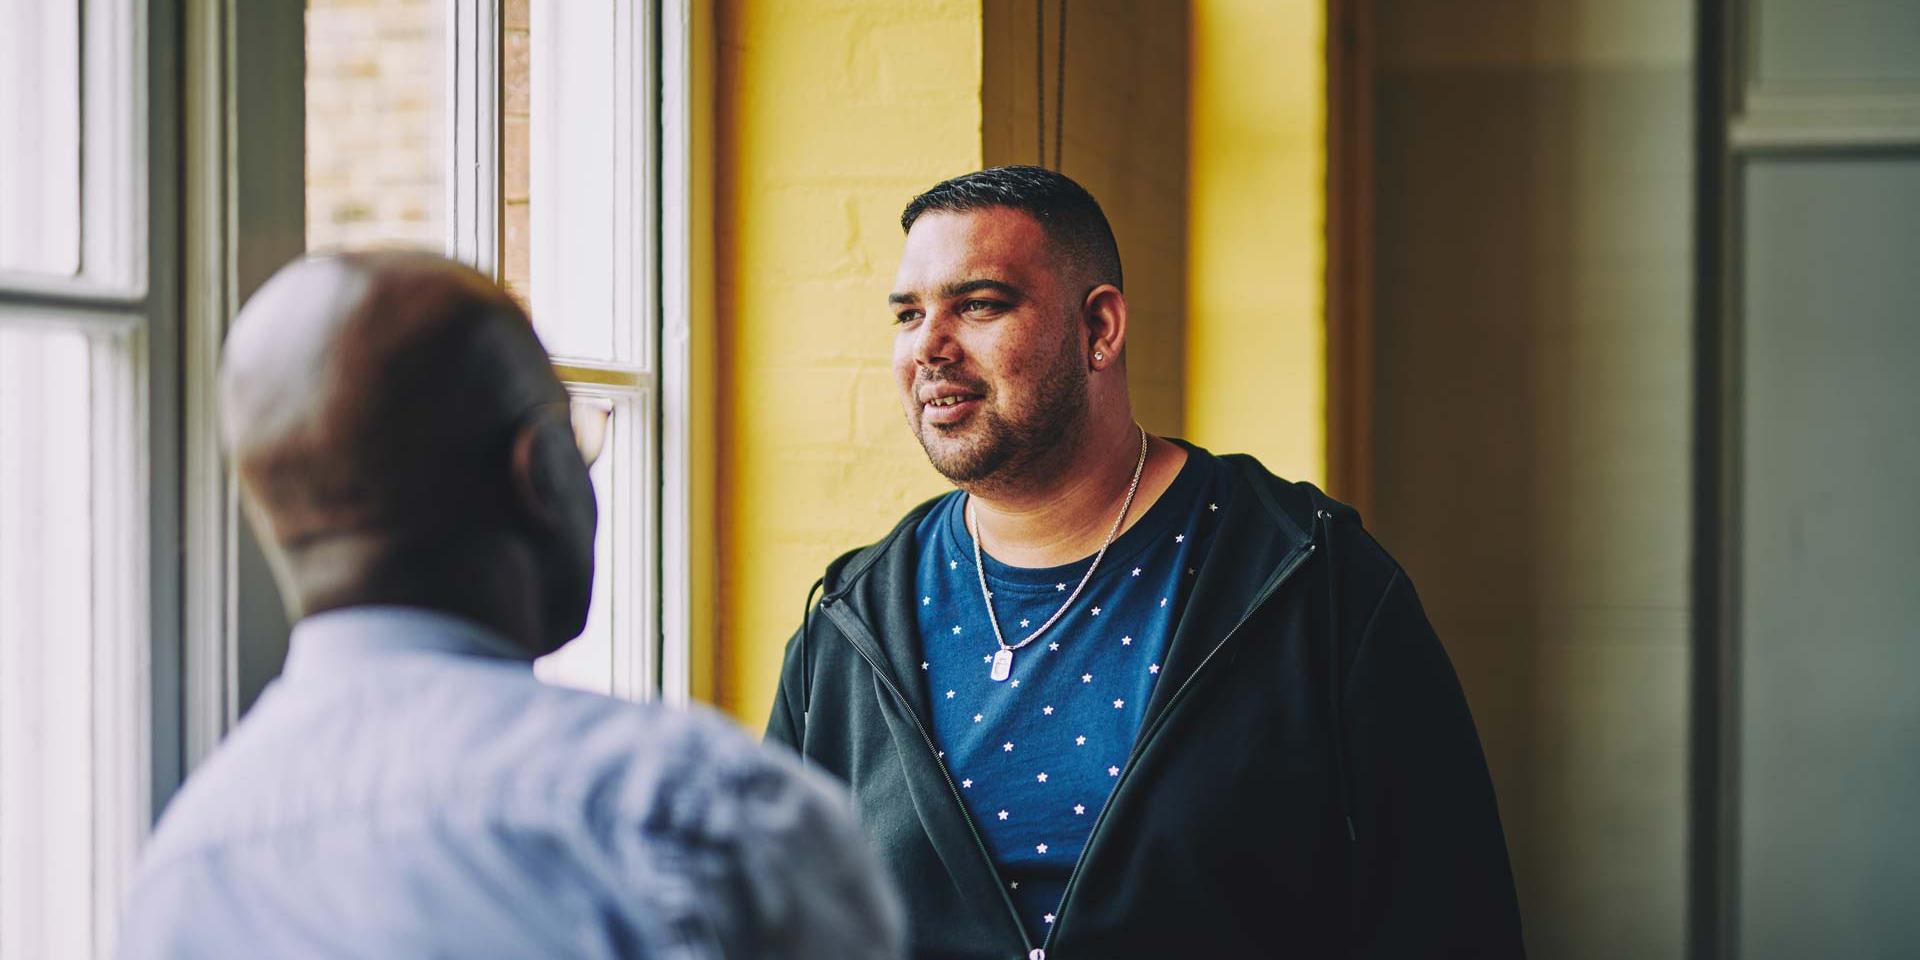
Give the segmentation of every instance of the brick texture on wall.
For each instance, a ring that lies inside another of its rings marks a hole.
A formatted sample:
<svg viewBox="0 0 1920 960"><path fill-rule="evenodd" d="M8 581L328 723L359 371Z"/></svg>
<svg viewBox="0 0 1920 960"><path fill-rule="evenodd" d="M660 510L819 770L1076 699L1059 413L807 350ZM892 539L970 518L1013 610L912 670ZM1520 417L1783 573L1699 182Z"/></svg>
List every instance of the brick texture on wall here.
<svg viewBox="0 0 1920 960"><path fill-rule="evenodd" d="M444 245L443 70L444 9L442 0L309 0L306 13L307 83L306 219L308 249L344 246L401 245L439 249Z"/></svg>

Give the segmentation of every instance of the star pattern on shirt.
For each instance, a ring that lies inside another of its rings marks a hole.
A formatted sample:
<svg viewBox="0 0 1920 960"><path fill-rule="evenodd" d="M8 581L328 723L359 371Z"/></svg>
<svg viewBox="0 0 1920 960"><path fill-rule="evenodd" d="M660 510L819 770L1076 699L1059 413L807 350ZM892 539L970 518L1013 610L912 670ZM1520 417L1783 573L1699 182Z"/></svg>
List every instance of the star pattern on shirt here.
<svg viewBox="0 0 1920 960"><path fill-rule="evenodd" d="M1150 704L1180 610L1171 603L1175 596L1185 597L1220 524L1224 480L1182 485L1184 503L1150 521L1131 557L1095 568L1077 588L1074 580L1053 583L1056 599L1045 602L1046 581L1014 572L1007 580L973 583L982 565L971 561L962 521L952 520L952 538L921 555L919 626L925 637L937 638L944 626L955 639L950 644L926 643L922 670L931 676L922 689L934 691L933 747L993 851L1012 851L1017 860L1023 844L1048 868L1065 869L1088 840L1088 832L1124 771L1114 760L1139 734L1143 708L1129 709L1134 703ZM1050 655L1022 658L1017 678L970 667L970 656L980 655L984 666L1005 661L1005 640L1031 639L1035 626L1059 627L1042 651ZM1071 610L1058 610L1069 589L1088 595L1085 615L1097 619L1096 634L1082 637L1071 631ZM1001 627L1017 623L1020 634L1002 638L1002 649L969 654L988 627L984 613L997 610ZM1128 662L1095 676L1091 668L1114 657L1103 644L1116 642ZM1057 913L1046 913L1042 927L1027 926L1036 941L1049 934ZM1131 657L1136 647L1148 666L1136 673ZM1039 723L1064 725L1057 737L1052 728L1033 737ZM1078 678L1084 692L1077 696L1061 690ZM1023 908L1023 926L1043 919ZM984 596L992 601L985 608L967 598ZM943 552L951 574L939 574ZM951 765L940 748L953 747ZM1040 719L1027 712L1040 702ZM1107 783L1101 788L1099 771L1105 767ZM1009 881L1016 892L1025 881ZM977 573L957 572L969 564Z"/></svg>

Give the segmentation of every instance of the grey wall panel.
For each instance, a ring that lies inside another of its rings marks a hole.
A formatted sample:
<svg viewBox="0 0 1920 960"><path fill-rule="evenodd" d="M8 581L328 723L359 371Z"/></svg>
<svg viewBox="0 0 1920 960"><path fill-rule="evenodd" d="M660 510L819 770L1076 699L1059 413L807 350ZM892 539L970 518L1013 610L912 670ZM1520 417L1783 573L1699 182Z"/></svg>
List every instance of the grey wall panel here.
<svg viewBox="0 0 1920 960"><path fill-rule="evenodd" d="M1756 0L1749 9L1749 36L1752 79L1761 84L1799 87L1920 82L1920 3L1915 0Z"/></svg>
<svg viewBox="0 0 1920 960"><path fill-rule="evenodd" d="M1547 958L1680 958L1685 945L1691 359L1691 82L1684 6L1479 2L1476 17L1448 33L1425 27L1461 14L1449 1L1381 2L1375 178L1375 505L1368 524L1408 568L1461 675L1495 775L1532 956ZM1588 18L1607 29L1582 32Z"/></svg>
<svg viewBox="0 0 1920 960"><path fill-rule="evenodd" d="M1920 156L1766 158L1749 162L1744 185L1742 548L1740 554L1740 943L1743 958L1913 957L1920 941L1920 631Z"/></svg>

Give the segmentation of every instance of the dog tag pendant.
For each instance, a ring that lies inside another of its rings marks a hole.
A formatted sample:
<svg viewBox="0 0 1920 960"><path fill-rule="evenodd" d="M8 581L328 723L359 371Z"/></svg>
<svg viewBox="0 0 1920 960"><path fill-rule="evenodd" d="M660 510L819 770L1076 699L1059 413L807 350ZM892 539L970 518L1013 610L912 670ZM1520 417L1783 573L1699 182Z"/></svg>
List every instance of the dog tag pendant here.
<svg viewBox="0 0 1920 960"><path fill-rule="evenodd" d="M993 655L990 677L995 681L1006 681L1010 675L1013 658L1013 650L1003 648Z"/></svg>

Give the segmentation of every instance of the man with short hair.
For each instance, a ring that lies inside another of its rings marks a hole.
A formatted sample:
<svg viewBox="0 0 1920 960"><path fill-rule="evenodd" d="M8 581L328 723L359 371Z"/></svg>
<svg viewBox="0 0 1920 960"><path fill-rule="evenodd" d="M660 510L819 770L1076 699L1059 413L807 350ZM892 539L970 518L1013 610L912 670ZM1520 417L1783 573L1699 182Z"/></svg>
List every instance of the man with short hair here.
<svg viewBox="0 0 1920 960"><path fill-rule="evenodd" d="M285 671L171 804L150 845L128 909L119 947L124 958L274 957L885 958L900 955L899 911L837 787L707 711L634 704L538 683L530 665L584 628L593 576L596 500L570 425L568 398L523 311L491 280L436 256L394 253L310 257L281 270L243 309L227 341L221 388L225 434L251 517L267 546L295 624Z"/></svg>
<svg viewBox="0 0 1920 960"><path fill-rule="evenodd" d="M893 291L894 369L908 423L934 466L960 489L913 510L887 537L828 566L822 598L790 644L767 735L850 782L863 822L905 894L913 954L921 958L1510 957L1522 954L1517 906L1490 779L1461 689L1404 572L1362 529L1356 513L1307 484L1280 481L1254 460L1150 435L1133 420L1124 373L1129 319L1116 244L1097 202L1069 178L1035 167L1003 167L953 178L912 200L901 219L907 238Z"/></svg>

